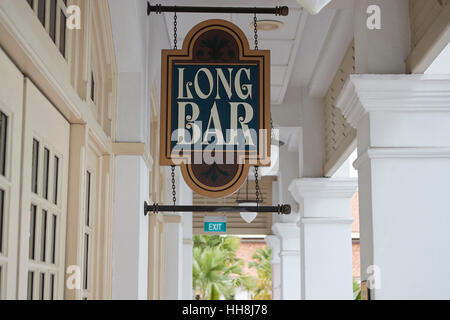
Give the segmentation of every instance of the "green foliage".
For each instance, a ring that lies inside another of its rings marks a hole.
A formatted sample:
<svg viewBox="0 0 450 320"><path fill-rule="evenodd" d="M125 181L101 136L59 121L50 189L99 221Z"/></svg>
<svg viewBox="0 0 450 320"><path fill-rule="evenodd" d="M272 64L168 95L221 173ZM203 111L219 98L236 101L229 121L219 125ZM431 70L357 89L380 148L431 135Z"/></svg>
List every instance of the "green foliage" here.
<svg viewBox="0 0 450 320"><path fill-rule="evenodd" d="M249 262L249 267L257 270L258 277L255 288L254 293L254 300L272 300L272 270L271 265L272 253L270 247L265 248L258 248L252 257L256 261Z"/></svg>
<svg viewBox="0 0 450 320"><path fill-rule="evenodd" d="M193 279L194 295L198 297L202 300L219 300L222 296L229 301L234 297L236 289L240 287L250 290L255 286L254 279L250 276L243 274L242 269L244 261L236 257L236 253L240 246L240 239L236 237L228 237L201 235L194 236L193 260Z"/></svg>
<svg viewBox="0 0 450 320"><path fill-rule="evenodd" d="M353 294L354 300L361 300L361 288L360 283L357 279L353 279Z"/></svg>

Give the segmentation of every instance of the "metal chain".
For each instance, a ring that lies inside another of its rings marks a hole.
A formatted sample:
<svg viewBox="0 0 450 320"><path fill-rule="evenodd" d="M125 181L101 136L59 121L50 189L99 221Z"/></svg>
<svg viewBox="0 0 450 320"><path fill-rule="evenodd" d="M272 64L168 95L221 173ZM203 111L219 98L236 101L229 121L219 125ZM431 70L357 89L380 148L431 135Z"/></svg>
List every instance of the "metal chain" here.
<svg viewBox="0 0 450 320"><path fill-rule="evenodd" d="M172 165L171 168L171 174L172 192L172 196L173 204L175 207L176 203L176 198L175 171L175 166ZM175 10L174 15L174 30L173 28L174 35L173 33L174 39L174 45L173 47L176 51L177 47L177 14Z"/></svg>
<svg viewBox="0 0 450 320"><path fill-rule="evenodd" d="M258 50L258 31L257 26L258 28L257 21L257 16L255 12L254 17L254 40L255 50Z"/></svg>
<svg viewBox="0 0 450 320"><path fill-rule="evenodd" d="M259 168L258 166L255 166L255 191L257 206L259 206L260 200L260 194L259 179L258 181L259 176L258 172Z"/></svg>
<svg viewBox="0 0 450 320"><path fill-rule="evenodd" d="M259 180L259 176L258 172L259 168L258 166L255 166L255 193L257 206L259 206L260 202L260 193ZM258 50L258 22L256 12L254 15L254 42L255 50Z"/></svg>
<svg viewBox="0 0 450 320"><path fill-rule="evenodd" d="M272 114L270 114L270 123L271 127L270 130L271 130L270 134L271 138L274 138L274 128Z"/></svg>
<svg viewBox="0 0 450 320"><path fill-rule="evenodd" d="M172 171L171 174L172 189L173 203L174 207L176 204L176 194L175 177L175 166L171 166Z"/></svg>
<svg viewBox="0 0 450 320"><path fill-rule="evenodd" d="M176 51L177 47L177 14L175 10L174 15L174 30L173 28L174 34L174 48Z"/></svg>

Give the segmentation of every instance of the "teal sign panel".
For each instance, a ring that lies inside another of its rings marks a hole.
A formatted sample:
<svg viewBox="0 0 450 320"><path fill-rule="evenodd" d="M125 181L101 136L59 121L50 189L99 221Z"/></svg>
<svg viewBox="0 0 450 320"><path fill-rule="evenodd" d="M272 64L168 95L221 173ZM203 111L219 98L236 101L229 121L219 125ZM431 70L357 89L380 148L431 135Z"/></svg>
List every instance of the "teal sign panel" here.
<svg viewBox="0 0 450 320"><path fill-rule="evenodd" d="M204 231L207 232L226 232L226 222L204 222Z"/></svg>

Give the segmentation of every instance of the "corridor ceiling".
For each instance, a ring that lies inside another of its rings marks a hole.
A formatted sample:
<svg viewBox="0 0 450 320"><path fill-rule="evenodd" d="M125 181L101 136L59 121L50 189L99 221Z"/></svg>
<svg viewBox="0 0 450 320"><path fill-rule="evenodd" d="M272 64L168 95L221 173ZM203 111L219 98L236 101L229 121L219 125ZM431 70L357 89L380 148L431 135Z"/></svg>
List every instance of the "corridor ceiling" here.
<svg viewBox="0 0 450 320"><path fill-rule="evenodd" d="M311 16L294 0L271 1L265 0L242 1L236 0L221 0L220 6L257 6L261 7L288 6L290 10L288 17L268 15L259 15L258 19L268 19L281 21L284 25L281 29L274 31L259 31L259 48L271 50L271 96L272 104L282 104L288 87L308 87L312 95L323 96L328 88L340 62L352 38L352 25L351 10L335 10L342 8L351 8L354 0L335 0L318 15ZM179 13L177 21L178 45L180 47L188 31L199 22L208 19L224 19L232 22L239 26L248 37L251 49L253 46L253 16L244 14L209 14ZM166 30L169 41L173 44L173 13L165 13ZM204 6L211 6L218 5L218 1L183 0L181 5ZM180 5L181 1L167 0L158 2L151 1L151 4ZM333 54L325 52L325 50L333 50Z"/></svg>

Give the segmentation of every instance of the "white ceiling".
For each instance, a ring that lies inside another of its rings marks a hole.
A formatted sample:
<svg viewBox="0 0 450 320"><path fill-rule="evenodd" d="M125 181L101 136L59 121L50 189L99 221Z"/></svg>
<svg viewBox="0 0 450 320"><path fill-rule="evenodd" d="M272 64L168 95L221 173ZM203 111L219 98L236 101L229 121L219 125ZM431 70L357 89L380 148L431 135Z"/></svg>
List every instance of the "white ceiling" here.
<svg viewBox="0 0 450 320"><path fill-rule="evenodd" d="M318 15L311 16L302 9L295 0L254 0L250 1L234 0L222 0L219 5L223 6L270 7L286 5L290 9L288 17L268 15L259 15L258 19L272 19L282 21L285 25L278 31L259 31L259 48L271 50L271 94L272 104L282 104L288 87L309 87L312 95L324 95L324 88L328 88L352 37L352 20L350 15L340 14L342 8L352 8L355 0L335 0ZM251 47L253 47L253 30L251 25L253 21L253 16L244 14L207 14L179 13L177 21L178 37L178 46L182 47L182 41L189 30L198 23L207 19L224 19L232 22L239 26L247 36ZM160 3L165 5L208 6L218 5L218 2L210 0L167 0L165 1L151 1L152 4ZM173 43L173 13L165 13L166 31L169 43ZM327 48L332 52L326 53Z"/></svg>
<svg viewBox="0 0 450 320"><path fill-rule="evenodd" d="M289 84L291 72L295 59L304 24L307 14L300 8L295 0L287 1L273 1L255 0L251 1L251 5L244 2L244 1L231 0L219 2L221 6L266 6L271 7L284 5L288 5L290 9L289 15L286 17L269 15L259 15L257 19L273 19L284 22L284 26L280 29L275 31L258 31L258 45L260 49L271 50L271 95L272 103L277 104L282 103L285 92ZM222 19L230 21L239 26L249 39L250 47L254 48L253 31L253 15L243 14L205 14L179 13L177 16L177 35L180 48L185 36L190 29L201 21L208 19ZM173 13L165 13L167 31L170 43L173 43ZM204 5L215 5L218 3L211 1L198 1L188 0L181 3L184 5L191 5L195 6ZM170 1L164 1L164 4L171 5L181 4L180 1Z"/></svg>

